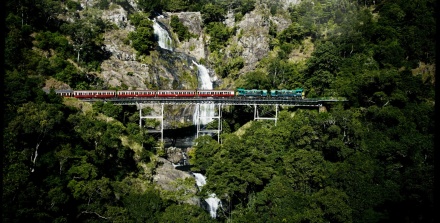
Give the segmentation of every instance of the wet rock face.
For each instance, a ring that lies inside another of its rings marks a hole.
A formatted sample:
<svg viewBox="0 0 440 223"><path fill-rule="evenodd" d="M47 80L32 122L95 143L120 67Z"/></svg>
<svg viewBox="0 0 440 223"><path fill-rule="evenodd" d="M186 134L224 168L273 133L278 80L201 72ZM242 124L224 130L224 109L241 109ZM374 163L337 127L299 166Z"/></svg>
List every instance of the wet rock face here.
<svg viewBox="0 0 440 223"><path fill-rule="evenodd" d="M174 190L176 189L172 182L174 182L178 179L184 179L189 177L193 177L190 173L175 169L171 162L163 158L159 158L158 162L160 167L156 168L156 173L153 177L153 181L161 187L162 189L167 190Z"/></svg>
<svg viewBox="0 0 440 223"><path fill-rule="evenodd" d="M177 42L175 50L186 54L195 58L198 62L202 58L206 58L207 54L206 47L204 40L204 36L203 32L201 14L200 12L180 12L178 13L165 13L165 17L161 18L160 21L164 24L170 29L170 24L171 16L177 16L182 23L189 29L189 32L195 36L186 41L181 42L176 38L173 40Z"/></svg>
<svg viewBox="0 0 440 223"><path fill-rule="evenodd" d="M186 195L187 196L181 197L182 202L194 205L200 206L200 199L196 195L198 189L196 184L192 185L183 185L182 180L189 178L194 178L194 176L187 172L175 169L171 162L163 158L158 158L158 165L153 176L153 182L157 185L163 190L174 192L184 190Z"/></svg>
<svg viewBox="0 0 440 223"><path fill-rule="evenodd" d="M169 31L173 31L170 25L171 17L176 16L188 28L190 33L194 36L187 40L180 42L175 34L171 32L174 48L173 52L168 52L159 48L150 55L144 58L138 54L130 45L128 34L136 29L128 21L128 15L138 10L135 0L128 0L126 4L121 5L112 3L108 10L103 11L101 17L119 28L107 30L104 34L104 47L111 55L110 59L103 62L101 66L102 71L99 75L105 82L105 87L121 87L131 89L152 89L156 88L167 89L190 89L194 88L193 84L188 80L188 76L196 76L197 72L192 62L204 59L210 63L210 53L207 46L210 37L205 35L203 31L203 24L200 12L166 12L156 19ZM235 27L236 31L224 51L227 58L236 47L241 50L239 55L244 61L244 66L239 73L243 74L254 70L261 59L267 56L270 51L269 44L271 37L268 32L272 23L279 33L291 24L289 17L281 14L272 15L267 7L268 0L262 0L253 11L246 14L240 21L236 21L233 12L227 12L225 24L230 28ZM285 11L290 5L298 4L301 0L281 0ZM98 3L98 0L80 0L81 5L90 7ZM213 67L208 67L211 76L216 82L216 75ZM222 80L218 80L214 86L220 85Z"/></svg>
<svg viewBox="0 0 440 223"><path fill-rule="evenodd" d="M175 164L180 163L185 158L182 149L174 147L170 147L166 149L167 155L167 160Z"/></svg>

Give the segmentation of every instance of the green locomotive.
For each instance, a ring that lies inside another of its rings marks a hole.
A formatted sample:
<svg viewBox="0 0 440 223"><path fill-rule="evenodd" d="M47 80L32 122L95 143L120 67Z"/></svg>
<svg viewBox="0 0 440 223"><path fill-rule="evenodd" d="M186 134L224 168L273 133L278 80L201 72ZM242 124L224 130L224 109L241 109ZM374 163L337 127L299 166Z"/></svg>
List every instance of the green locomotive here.
<svg viewBox="0 0 440 223"><path fill-rule="evenodd" d="M255 89L249 90L241 88L238 88L236 94L236 96L247 97L267 97L267 90L263 90Z"/></svg>
<svg viewBox="0 0 440 223"><path fill-rule="evenodd" d="M303 89L299 88L291 90L284 89L280 90L270 90L270 94L269 95L267 90L253 89L249 90L241 88L238 88L236 93L235 95L239 97L267 97L269 96L275 98L289 98L304 99L305 97L305 93Z"/></svg>
<svg viewBox="0 0 440 223"><path fill-rule="evenodd" d="M285 97L304 98L305 94L303 90L304 89L298 88L297 89L291 90L281 89L283 90L271 90L270 93L271 97Z"/></svg>

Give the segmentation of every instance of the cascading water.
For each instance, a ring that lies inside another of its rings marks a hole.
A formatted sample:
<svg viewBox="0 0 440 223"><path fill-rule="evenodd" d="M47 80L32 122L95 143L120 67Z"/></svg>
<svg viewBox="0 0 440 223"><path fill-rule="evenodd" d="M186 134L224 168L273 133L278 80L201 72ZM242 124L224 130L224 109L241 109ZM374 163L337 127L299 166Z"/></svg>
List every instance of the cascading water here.
<svg viewBox="0 0 440 223"><path fill-rule="evenodd" d="M221 201L216 196L216 194L212 193L209 197L205 199L208 205L210 214L212 218L216 218L217 210L221 205ZM206 183L206 179L205 176L199 173L193 173L194 176L196 180L196 183L199 188L203 187Z"/></svg>
<svg viewBox="0 0 440 223"><path fill-rule="evenodd" d="M158 43L161 48L166 50L173 51L172 44L172 40L169 35L166 29L164 29L154 18L153 23L154 33L158 38ZM198 68L198 89L211 90L213 89L213 85L207 69L205 66L197 64L196 62L192 61ZM214 105L200 105L200 124L207 124L212 121L212 117L214 116ZM205 200L208 205L208 210L212 218L216 218L217 209L221 206L221 202L213 192L209 197L205 199ZM206 177L199 173L193 173L196 180L197 185L199 188L203 187L206 183ZM183 155L183 166L188 165L188 158L184 152ZM197 124L198 118L197 108L194 117L194 124ZM181 166L181 163L177 164L172 163L175 168Z"/></svg>
<svg viewBox="0 0 440 223"><path fill-rule="evenodd" d="M157 19L153 19L153 25L154 33L158 38L158 43L161 48L168 50L173 51L172 44L172 40L168 33L156 20Z"/></svg>
<svg viewBox="0 0 440 223"><path fill-rule="evenodd" d="M198 70L198 77L199 83L198 85L199 89L207 90L211 90L213 89L213 85L208 71L206 67L193 61L192 62L197 66ZM205 125L212 121L212 117L214 117L215 104L201 104L200 107L200 124ZM194 124L197 125L198 110L196 109L193 120Z"/></svg>

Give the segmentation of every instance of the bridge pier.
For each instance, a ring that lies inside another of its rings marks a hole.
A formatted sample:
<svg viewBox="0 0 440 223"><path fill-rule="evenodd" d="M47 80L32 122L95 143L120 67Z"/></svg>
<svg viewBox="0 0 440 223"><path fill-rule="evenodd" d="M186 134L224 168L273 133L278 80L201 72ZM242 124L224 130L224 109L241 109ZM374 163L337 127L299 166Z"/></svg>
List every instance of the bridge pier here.
<svg viewBox="0 0 440 223"><path fill-rule="evenodd" d="M145 104L143 103L137 103L137 106L139 110L139 125L141 129L142 127L142 120L145 119L149 119L160 120L160 129L158 130L148 130L148 133L160 133L161 137L160 140L163 144L164 143L163 136L164 136L163 132L164 128L164 103L161 103L160 110L160 115L147 115L143 116L142 114L142 110ZM152 105L154 105L153 103Z"/></svg>
<svg viewBox="0 0 440 223"><path fill-rule="evenodd" d="M213 133L217 134L218 142L219 144L220 142L220 134L222 130L222 126L221 115L222 104L217 104L218 114L217 116L201 116L200 107L201 104L196 104L197 114L196 120L197 132L196 138L198 138L201 133ZM211 129L201 128L201 118L207 118L216 119L218 120L217 129Z"/></svg>
<svg viewBox="0 0 440 223"><path fill-rule="evenodd" d="M280 105L276 104L274 105L275 107L275 117L261 117L258 110L258 104L254 104L254 120L274 120L275 122L275 127L277 123L278 111L278 106Z"/></svg>

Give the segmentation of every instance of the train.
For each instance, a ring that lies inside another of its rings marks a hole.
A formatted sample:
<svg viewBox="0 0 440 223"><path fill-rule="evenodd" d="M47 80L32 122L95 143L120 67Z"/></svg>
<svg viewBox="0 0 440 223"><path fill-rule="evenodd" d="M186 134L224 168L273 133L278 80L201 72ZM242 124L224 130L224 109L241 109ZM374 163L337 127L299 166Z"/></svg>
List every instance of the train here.
<svg viewBox="0 0 440 223"><path fill-rule="evenodd" d="M55 90L55 93L63 97L71 97L81 99L95 99L128 98L134 99L137 98L191 98L197 97L228 98L234 97L243 98L264 98L268 97L279 98L287 98L304 99L305 95L304 90L301 88L290 90L285 89L279 90L272 90L250 89L238 88L237 91L231 90L154 90ZM43 90L48 93L50 90Z"/></svg>

